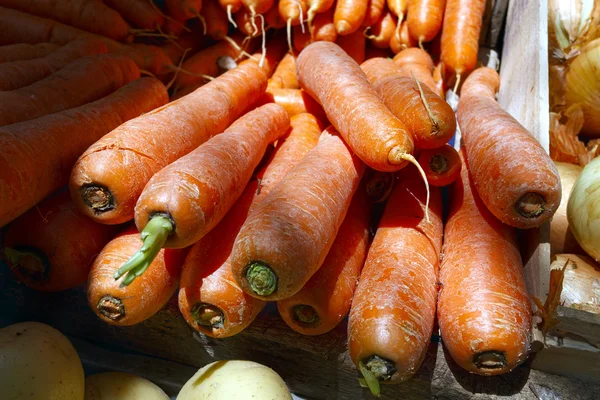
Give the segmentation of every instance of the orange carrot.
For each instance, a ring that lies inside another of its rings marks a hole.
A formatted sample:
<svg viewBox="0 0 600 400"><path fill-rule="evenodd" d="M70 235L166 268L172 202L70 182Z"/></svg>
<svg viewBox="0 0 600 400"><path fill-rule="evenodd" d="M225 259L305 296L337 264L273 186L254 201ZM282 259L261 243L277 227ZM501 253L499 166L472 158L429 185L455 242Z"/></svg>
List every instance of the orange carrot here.
<svg viewBox="0 0 600 400"><path fill-rule="evenodd" d="M24 87L40 80L57 71L72 62L84 56L96 54L105 54L107 51L106 45L102 42L94 39L83 38L74 41L41 58L0 64L0 91L9 91Z"/></svg>
<svg viewBox="0 0 600 400"><path fill-rule="evenodd" d="M395 55L394 54L389 47L384 49L375 47L371 45L367 45L366 47L365 56L365 60L368 60L372 58L391 58Z"/></svg>
<svg viewBox="0 0 600 400"><path fill-rule="evenodd" d="M352 197L365 170L364 164L354 155L331 126L321 137L319 142L252 211L238 234L231 255L231 266L236 282L248 295L267 300L279 300L289 297L299 291L322 264L333 242L349 206Z"/></svg>
<svg viewBox="0 0 600 400"><path fill-rule="evenodd" d="M358 30L348 35L341 35L337 37L336 44L344 51L358 64L362 63L365 58L366 38L361 30Z"/></svg>
<svg viewBox="0 0 600 400"><path fill-rule="evenodd" d="M70 198L68 190L60 190L37 205L11 223L7 228L4 235L3 252L8 265L17 278L27 286L39 291L54 292L76 287L86 281L93 259L116 232L115 227L96 223L78 213Z"/></svg>
<svg viewBox="0 0 600 400"><path fill-rule="evenodd" d="M176 38L183 34L183 32L187 30L186 24L186 20L180 20L173 18L169 17L166 21L162 29L164 33L171 36Z"/></svg>
<svg viewBox="0 0 600 400"><path fill-rule="evenodd" d="M110 95L95 102L79 107L33 120L0 128L0 202L3 206L0 212L0 228L59 188L67 183L71 168L81 153L94 142L124 122L168 102L167 92L163 84L152 78L142 78L127 85Z"/></svg>
<svg viewBox="0 0 600 400"><path fill-rule="evenodd" d="M44 79L33 84L13 91L0 92L0 126L12 124L41 117L45 115L58 112L94 101L113 92L122 86L138 78L140 74L138 67L129 59L121 56L105 55L96 55L82 58L71 63Z"/></svg>
<svg viewBox="0 0 600 400"><path fill-rule="evenodd" d="M238 28L241 33L246 36L251 37L257 37L262 35L262 20L258 13L253 14L249 9L243 8L235 14L235 21ZM265 21L265 29L266 27L266 19Z"/></svg>
<svg viewBox="0 0 600 400"><path fill-rule="evenodd" d="M325 41L336 42L338 35L333 21L334 13L333 7L324 12L316 14L312 22L312 34L311 32L312 41Z"/></svg>
<svg viewBox="0 0 600 400"><path fill-rule="evenodd" d="M381 203L387 200L394 186L395 180L395 173L383 172L371 170L368 170L365 177L365 191L369 199L374 203Z"/></svg>
<svg viewBox="0 0 600 400"><path fill-rule="evenodd" d="M389 9L398 19L399 24L403 22L408 8L409 0L387 0L387 5Z"/></svg>
<svg viewBox="0 0 600 400"><path fill-rule="evenodd" d="M436 92L441 96L439 97L445 98L446 89L445 78L445 68L444 63L440 62L435 66L433 73L433 77L436 88Z"/></svg>
<svg viewBox="0 0 600 400"><path fill-rule="evenodd" d="M560 178L553 162L536 139L495 101L495 96L500 84L499 76L495 70L485 67L471 73L463 86L457 112L458 121L461 128L463 144L467 150L468 165L473 175L473 181L483 202L496 217L506 224L520 228L529 228L538 226L553 216L560 203L561 195Z"/></svg>
<svg viewBox="0 0 600 400"><path fill-rule="evenodd" d="M402 68L402 75L409 77L413 77L417 79L435 93L437 93L437 88L434 80L432 74L434 66L431 58L427 53L427 52L419 48L407 48L398 53L392 60Z"/></svg>
<svg viewBox="0 0 600 400"><path fill-rule="evenodd" d="M90 271L87 289L87 298L91 309L102 320L112 325L127 326L139 323L151 317L165 305L176 291L178 286L182 264L186 254L186 249L161 249L150 266L150 271L127 287L121 286L121 280L115 281L113 275L123 263L137 251L142 243L137 228L132 224L107 244L96 258Z"/></svg>
<svg viewBox="0 0 600 400"><path fill-rule="evenodd" d="M232 17L233 14L238 12L242 7L243 6L241 0L218 0L219 3L221 7L225 10L228 17L228 19L234 26L235 28L235 24Z"/></svg>
<svg viewBox="0 0 600 400"><path fill-rule="evenodd" d="M418 41L421 47L423 42L428 42L435 38L442 26L444 11L446 0L410 0L408 7L407 21L409 33L414 40Z"/></svg>
<svg viewBox="0 0 600 400"><path fill-rule="evenodd" d="M421 149L435 148L442 146L452 138L456 129L456 120L452 108L440 97L413 78L409 78L394 72L400 68L391 60L380 58L374 58L363 63L361 67L377 92L394 115L402 121L411 133L416 148Z"/></svg>
<svg viewBox="0 0 600 400"><path fill-rule="evenodd" d="M359 158L373 169L384 171L394 171L403 168L408 160L412 161L413 142L410 133L401 121L396 118L387 108L357 63L336 44L327 42L315 42L307 47L297 58L297 72L300 85L322 105L329 119Z"/></svg>
<svg viewBox="0 0 600 400"><path fill-rule="evenodd" d="M480 32L481 28L483 15L485 10L486 0L447 0L445 7L441 41L441 59L448 68L456 74L456 81L455 88L459 87L460 79L469 73L476 66Z"/></svg>
<svg viewBox="0 0 600 400"><path fill-rule="evenodd" d="M203 0L164 0L168 13L174 20L184 22L190 19L194 18L198 16L203 6Z"/></svg>
<svg viewBox="0 0 600 400"><path fill-rule="evenodd" d="M309 27L311 26L313 21L317 14L325 13L333 9L334 0L307 0L308 7L307 14L307 19Z"/></svg>
<svg viewBox="0 0 600 400"><path fill-rule="evenodd" d="M370 207L364 187L359 187L353 198L345 218L323 264L298 293L290 297L276 302L280 314L286 323L297 332L308 335L317 335L325 333L336 327L349 312L355 288L366 257L369 241Z"/></svg>
<svg viewBox="0 0 600 400"><path fill-rule="evenodd" d="M219 4L217 0L203 0L202 9L200 13L206 24L206 31L209 36L216 40L220 40L228 35L229 23L226 13Z"/></svg>
<svg viewBox="0 0 600 400"><path fill-rule="evenodd" d="M59 45L51 43L41 43L34 45L23 43L1 46L0 47L0 63L34 59L45 57L60 47Z"/></svg>
<svg viewBox="0 0 600 400"><path fill-rule="evenodd" d="M278 65L268 83L267 91L274 89L284 88L295 89L299 89L299 86L296 75L296 58L292 53L287 53Z"/></svg>
<svg viewBox="0 0 600 400"><path fill-rule="evenodd" d="M309 113L315 116L319 121L324 122L328 120L322 107L309 95L305 91L297 89L272 89L267 92L259 99L258 103L261 104L273 102L283 107L288 113L290 117L303 113Z"/></svg>
<svg viewBox="0 0 600 400"><path fill-rule="evenodd" d="M371 41L372 45L378 48L385 49L389 48L392 37L395 33L396 29L396 20L392 13L386 10L383 15L371 28L367 38ZM368 32L366 29L364 33Z"/></svg>
<svg viewBox="0 0 600 400"><path fill-rule="evenodd" d="M179 298L179 307L188 324L198 331L213 337L227 337L238 333L249 325L264 306L265 302L248 295L236 285L232 274L230 254L236 237L251 208L256 206L270 191L317 143L322 128L313 116L305 113L291 118L291 128L285 137L279 140L276 150L267 164L248 185L234 206L217 226L192 247L183 268Z"/></svg>
<svg viewBox="0 0 600 400"><path fill-rule="evenodd" d="M282 19L286 21L289 26L293 26L298 25L306 18L308 6L306 0L279 0L278 7L279 13Z"/></svg>
<svg viewBox="0 0 600 400"><path fill-rule="evenodd" d="M362 22L362 27L367 27L376 24L381 18L383 14L384 8L386 4L386 0L369 0L365 16Z"/></svg>
<svg viewBox="0 0 600 400"><path fill-rule="evenodd" d="M335 7L334 20L335 28L339 35L348 35L359 30L364 19L368 8L369 3L368 0L338 0Z"/></svg>
<svg viewBox="0 0 600 400"><path fill-rule="evenodd" d="M287 23L285 19L282 18L279 12L278 0L276 0L271 8L264 14L265 22L266 26L276 29L279 29L285 27ZM255 23L260 24L260 20Z"/></svg>
<svg viewBox="0 0 600 400"><path fill-rule="evenodd" d="M155 30L160 27L163 27L165 23L165 18L158 8L154 7L149 0L103 0L107 5L117 11L128 21L138 28L150 30Z"/></svg>
<svg viewBox="0 0 600 400"><path fill-rule="evenodd" d="M297 53L299 53L303 51L305 47L312 43L311 33L307 30L303 31L301 26L293 26L293 46Z"/></svg>
<svg viewBox="0 0 600 400"><path fill-rule="evenodd" d="M187 60L191 54L207 47L212 42L208 36L203 35L199 35L194 32L186 32L177 39L172 41L168 41L161 45L160 48L174 63L178 63L185 54Z"/></svg>
<svg viewBox="0 0 600 400"><path fill-rule="evenodd" d="M463 168L460 179L452 185L449 220L445 226L443 256L440 272L441 289L438 302L438 320L443 341L451 356L463 369L482 375L495 375L509 371L527 359L530 343L531 315L530 302L526 288L516 230L503 224L494 217L481 202L467 168ZM464 162L464 147L460 155Z"/></svg>
<svg viewBox="0 0 600 400"><path fill-rule="evenodd" d="M348 326L348 346L351 359L361 372L373 394L379 394L379 383L397 383L407 380L417 371L425 356L434 326L437 291L437 280L443 228L441 195L439 189L433 189L429 209L430 222L423 218L427 207L425 203L426 194L416 169L411 165L402 175L392 191L372 244L369 250L351 308Z"/></svg>
<svg viewBox="0 0 600 400"><path fill-rule="evenodd" d="M449 185L459 177L462 165L457 151L451 146L447 144L439 148L423 150L419 155L418 161L425 172L429 184L435 186L440 187Z"/></svg>

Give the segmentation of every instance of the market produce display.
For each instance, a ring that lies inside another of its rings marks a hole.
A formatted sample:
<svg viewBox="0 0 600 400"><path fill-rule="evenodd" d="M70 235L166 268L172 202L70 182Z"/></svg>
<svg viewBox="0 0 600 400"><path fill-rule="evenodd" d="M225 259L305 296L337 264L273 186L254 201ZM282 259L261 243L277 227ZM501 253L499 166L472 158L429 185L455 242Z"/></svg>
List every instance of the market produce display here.
<svg viewBox="0 0 600 400"><path fill-rule="evenodd" d="M91 311L108 324L127 327L150 319L171 300L192 332L220 340L240 333L256 320L267 303L273 301L289 328L303 335L321 335L348 321L347 347L360 384L379 396L382 384L400 384L418 372L437 325L448 355L464 370L483 376L511 372L530 356L532 313L516 232L551 224L553 253L558 255L572 302L594 312L593 300L572 293L593 291L588 281L600 278L596 204L599 143L594 141L596 98L581 81L595 73L597 30L588 26L580 36L564 36L566 18L555 17L550 36L566 56L552 65L551 154L495 100L501 81L496 70L478 62L478 46L486 2L482 0L127 0L75 0L67 2L0 0L0 227L3 231L2 256L18 280L36 290L54 292L84 286ZM292 398L282 378L268 367L248 361L223 360L203 367L182 389L177 399ZM41 391L73 392L72 399L84 399L84 379L80 361L65 337L40 323L24 323L0 330L12 340L0 350L0 368L24 368L21 364L39 344L38 330L55 341L68 362L47 373L45 359L35 365ZM111 373L85 377L85 399L167 398L157 386L135 375ZM547 306L536 300L544 327L551 321ZM17 378L10 390L24 390ZM589 12L600 16L600 5Z"/></svg>

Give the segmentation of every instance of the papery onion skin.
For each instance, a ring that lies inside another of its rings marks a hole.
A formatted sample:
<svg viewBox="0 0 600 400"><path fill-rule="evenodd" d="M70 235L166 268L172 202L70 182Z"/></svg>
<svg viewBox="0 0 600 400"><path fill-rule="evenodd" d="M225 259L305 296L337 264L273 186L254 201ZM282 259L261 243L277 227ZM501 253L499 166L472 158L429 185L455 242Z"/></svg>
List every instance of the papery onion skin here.
<svg viewBox="0 0 600 400"><path fill-rule="evenodd" d="M570 229L567 217L567 205L570 195L571 190L577 178L580 174L583 168L574 164L554 161L559 173L562 187L562 196L560 205L556 212L553 216L551 222L551 229L550 242L552 255L564 253L585 254L583 250L578 243Z"/></svg>
<svg viewBox="0 0 600 400"><path fill-rule="evenodd" d="M567 215L570 228L576 239L585 252L597 261L600 261L600 157L596 157L582 171L574 185L567 206Z"/></svg>

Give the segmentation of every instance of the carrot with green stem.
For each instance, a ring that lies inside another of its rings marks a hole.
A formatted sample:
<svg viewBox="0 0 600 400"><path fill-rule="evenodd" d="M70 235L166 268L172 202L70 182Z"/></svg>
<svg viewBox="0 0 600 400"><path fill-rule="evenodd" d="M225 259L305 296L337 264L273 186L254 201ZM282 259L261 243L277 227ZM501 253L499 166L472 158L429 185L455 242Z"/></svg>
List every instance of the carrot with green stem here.
<svg viewBox="0 0 600 400"><path fill-rule="evenodd" d="M364 61L366 52L366 38L361 30L358 30L348 35L339 35L335 43L349 56L358 64L362 63Z"/></svg>
<svg viewBox="0 0 600 400"><path fill-rule="evenodd" d="M432 59L427 52L419 48L408 48L398 52L392 60L402 68L402 75L409 77L413 77L417 79L423 84L427 86L432 91L439 94L432 74L434 66Z"/></svg>
<svg viewBox="0 0 600 400"><path fill-rule="evenodd" d="M40 43L35 45L23 43L1 46L0 47L0 63L35 59L45 57L56 50L61 46L51 43Z"/></svg>
<svg viewBox="0 0 600 400"><path fill-rule="evenodd" d="M508 372L524 361L528 356L532 315L526 287L516 230L502 223L491 214L479 197L469 170L472 168L470 160L465 160L464 147L461 151L461 159L469 168L462 169L460 178L452 185L449 217L445 227L444 236L443 258L440 271L440 290L438 302L438 320L443 343L456 363L470 372L482 375L494 375Z"/></svg>
<svg viewBox="0 0 600 400"><path fill-rule="evenodd" d="M555 165L538 141L517 121L496 102L495 96L500 84L499 74L491 68L483 67L472 72L463 85L457 112L458 123L461 129L463 145L466 149L469 167L477 191L483 202L496 218L509 225L524 229L538 226L550 219L559 206L561 197L561 183Z"/></svg>
<svg viewBox="0 0 600 400"><path fill-rule="evenodd" d="M425 205L426 194L416 169L411 166L404 171L393 189L371 245L360 278L350 312L348 326L348 345L350 357L362 374L372 393L378 396L381 384L405 382L417 371L425 356L434 326L437 296L437 282L443 229L441 192L437 189L433 189L430 206ZM423 217L429 208L429 222Z"/></svg>
<svg viewBox="0 0 600 400"><path fill-rule="evenodd" d="M153 7L151 2L147 0L103 0L107 5L115 10L122 15L124 19L138 28L153 31L157 30L158 27L164 26L166 19L159 9Z"/></svg>
<svg viewBox="0 0 600 400"><path fill-rule="evenodd" d="M408 5L407 26L410 34L413 39L418 41L420 49L424 42L428 42L434 39L441 29L442 25L446 0L411 0Z"/></svg>
<svg viewBox="0 0 600 400"><path fill-rule="evenodd" d="M290 53L286 53L286 54L279 63L268 82L267 91L274 89L286 88L291 89L299 89L299 86L296 75L296 57Z"/></svg>
<svg viewBox="0 0 600 400"><path fill-rule="evenodd" d="M376 47L381 49L385 49L389 48L392 37L395 33L396 27L396 20L392 13L388 11L385 11L382 17L374 24L366 28L364 32L366 38L370 40L371 44Z"/></svg>
<svg viewBox="0 0 600 400"><path fill-rule="evenodd" d="M458 152L451 146L447 144L438 148L424 150L420 152L418 159L419 163L425 172L428 181L430 185L440 187L449 185L459 177L462 166Z"/></svg>
<svg viewBox="0 0 600 400"><path fill-rule="evenodd" d="M153 78L141 78L127 85L106 97L89 104L29 121L0 128L0 201L3 206L0 212L0 228L36 204L68 182L70 170L81 153L94 142L124 122L162 105L168 101L167 91L161 82Z"/></svg>
<svg viewBox="0 0 600 400"><path fill-rule="evenodd" d="M286 174L316 145L322 129L318 121L312 115L304 113L291 118L291 127L287 134L279 140L276 149L268 162L248 185L236 203L220 223L192 247L183 267L179 300L179 307L188 324L199 332L214 337L227 337L238 333L249 325L264 306L266 302L248 295L238 287L232 274L230 254L236 237L250 210L257 205Z"/></svg>
<svg viewBox="0 0 600 400"><path fill-rule="evenodd" d="M340 36L351 34L359 30L367 12L369 1L367 0L338 0L336 3L334 15L334 22L336 30Z"/></svg>

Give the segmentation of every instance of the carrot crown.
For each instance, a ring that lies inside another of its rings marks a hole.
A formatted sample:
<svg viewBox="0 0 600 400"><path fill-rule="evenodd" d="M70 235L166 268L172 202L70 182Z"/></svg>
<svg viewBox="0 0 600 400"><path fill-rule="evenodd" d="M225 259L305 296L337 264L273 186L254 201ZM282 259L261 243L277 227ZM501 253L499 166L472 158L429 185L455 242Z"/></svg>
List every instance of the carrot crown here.
<svg viewBox="0 0 600 400"><path fill-rule="evenodd" d="M254 261L249 263L246 272L246 278L253 291L258 295L263 296L268 296L275 292L277 288L278 280L277 276L273 270L266 264L260 261Z"/></svg>
<svg viewBox="0 0 600 400"><path fill-rule="evenodd" d="M40 251L34 248L20 249L5 247L3 250L5 257L11 269L17 269L20 273L33 281L42 282L48 278L50 270L50 265L45 255Z"/></svg>

